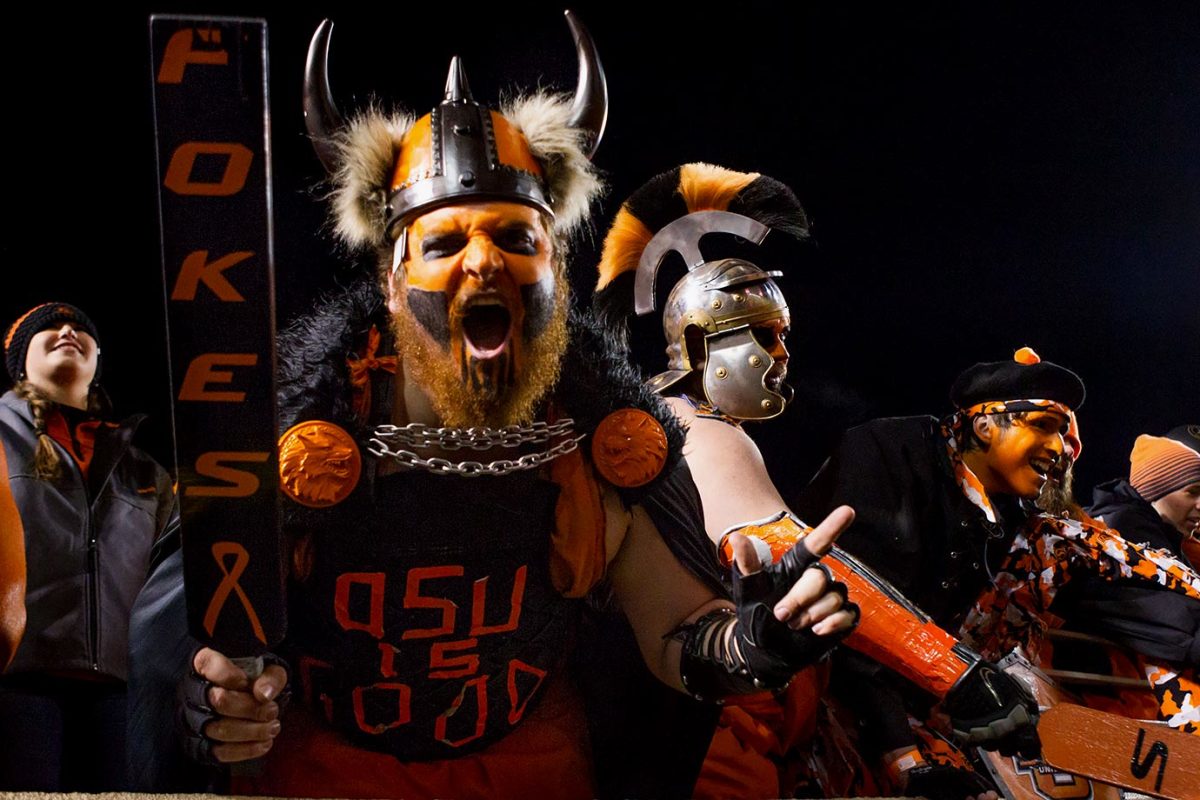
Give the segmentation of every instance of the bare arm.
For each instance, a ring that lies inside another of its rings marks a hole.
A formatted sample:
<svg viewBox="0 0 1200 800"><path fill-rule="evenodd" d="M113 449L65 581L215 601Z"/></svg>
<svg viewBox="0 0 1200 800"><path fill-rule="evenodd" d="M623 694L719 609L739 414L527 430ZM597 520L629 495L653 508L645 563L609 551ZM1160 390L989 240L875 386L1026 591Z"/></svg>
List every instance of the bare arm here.
<svg viewBox="0 0 1200 800"><path fill-rule="evenodd" d="M684 401L677 398L666 398L678 418L688 426L684 454L703 502L706 532L713 543L719 545L722 534L731 527L771 516L788 508L769 476L761 454L751 438L742 430L719 420L697 417L693 409Z"/></svg>
<svg viewBox="0 0 1200 800"><path fill-rule="evenodd" d="M694 622L715 609L734 609L733 604L716 596L677 561L659 535L650 519L639 506L627 514L619 515L619 502L611 492L606 498L610 521L609 552L615 554L610 563L609 574L617 599L630 623L648 668L667 685L683 691L680 669L682 645L672 634L683 624ZM808 569L773 607L774 617L795 629L812 626L818 636L835 635L852 625L853 614L841 609L842 596L830 590L822 572ZM808 537L814 553L825 553L853 517L848 512L834 515ZM736 557L740 571L748 576L761 568L752 547L747 546L738 549Z"/></svg>
<svg viewBox="0 0 1200 800"><path fill-rule="evenodd" d="M646 665L660 681L683 692L679 669L681 643L668 635L682 624L720 606L733 607L728 601L718 599L716 595L680 564L663 541L649 517L639 506L630 513L613 509L620 504L615 494L611 492L605 496L607 516L610 521L609 553L616 553L609 564L609 575L616 597L633 630Z"/></svg>

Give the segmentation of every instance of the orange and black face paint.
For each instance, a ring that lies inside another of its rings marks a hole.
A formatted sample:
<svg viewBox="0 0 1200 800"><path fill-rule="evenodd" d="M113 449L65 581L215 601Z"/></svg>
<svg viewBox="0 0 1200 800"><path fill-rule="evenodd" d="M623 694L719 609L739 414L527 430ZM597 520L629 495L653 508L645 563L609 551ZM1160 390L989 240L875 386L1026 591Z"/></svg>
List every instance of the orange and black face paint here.
<svg viewBox="0 0 1200 800"><path fill-rule="evenodd" d="M410 250L405 266L403 288L410 313L424 331L453 357L462 383L473 391L494 396L515 383L522 368L524 344L543 330L554 314L556 299L552 243L539 210L507 201L443 207L417 218L407 232Z"/></svg>

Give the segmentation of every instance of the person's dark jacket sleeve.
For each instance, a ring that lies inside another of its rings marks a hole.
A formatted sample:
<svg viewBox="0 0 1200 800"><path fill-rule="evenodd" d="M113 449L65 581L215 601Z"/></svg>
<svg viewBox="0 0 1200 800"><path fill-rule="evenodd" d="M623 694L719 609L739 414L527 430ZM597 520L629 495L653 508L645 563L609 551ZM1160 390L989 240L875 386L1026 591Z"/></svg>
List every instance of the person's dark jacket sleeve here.
<svg viewBox="0 0 1200 800"><path fill-rule="evenodd" d="M836 697L852 711L860 726L864 754L876 759L890 751L916 745L916 738L910 728L903 696L890 682L883 667L875 661L848 648L843 647L834 652L831 676L831 687Z"/></svg>
<svg viewBox="0 0 1200 800"><path fill-rule="evenodd" d="M928 524L933 510L930 487L938 480L930 453L930 437L937 421L931 417L885 418L849 429L811 483L790 499L790 505L809 525L816 525L837 506L850 505L856 514L853 524L839 537L838 546L859 558L911 599L920 604L915 588L922 585L922 570L930 566L923 563L924 542L934 526Z"/></svg>
<svg viewBox="0 0 1200 800"><path fill-rule="evenodd" d="M1179 665L1200 666L1200 601L1161 588L1138 586L1126 581L1113 581L1095 576L1082 576L1065 585L1051 608L1054 612L1068 620L1072 628L1080 628L1125 646L1153 661L1164 661Z"/></svg>
<svg viewBox="0 0 1200 800"><path fill-rule="evenodd" d="M176 524L152 551L151 574L135 601L130 624L130 668L128 688L128 717L127 762L131 789L141 792L187 792L210 791L217 777L215 772L188 759L182 751L176 731L176 693L179 680L190 668L189 659L201 644L188 635L183 578L183 568L178 529Z"/></svg>

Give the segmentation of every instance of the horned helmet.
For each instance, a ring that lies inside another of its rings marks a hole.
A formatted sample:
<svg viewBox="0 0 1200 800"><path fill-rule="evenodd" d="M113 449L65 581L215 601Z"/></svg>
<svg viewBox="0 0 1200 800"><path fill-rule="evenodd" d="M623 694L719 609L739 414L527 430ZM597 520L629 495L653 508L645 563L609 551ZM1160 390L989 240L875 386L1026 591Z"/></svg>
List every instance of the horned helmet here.
<svg viewBox="0 0 1200 800"><path fill-rule="evenodd" d="M333 24L328 18L317 28L309 47L304 86L304 110L309 137L332 182L335 232L349 246L393 247L393 269L404 255L406 223L439 206L490 200L506 200L532 206L550 215L556 232L569 232L583 221L602 186L590 163L606 125L608 103L605 77L592 38L570 10L565 15L574 40L579 64L577 87L572 99L542 91L517 96L497 110L487 108L473 99L461 58L452 58L442 102L419 120L406 113L386 114L373 106L346 120L338 110L329 87L328 56Z"/></svg>
<svg viewBox="0 0 1200 800"><path fill-rule="evenodd" d="M308 129L317 154L330 175L334 233L348 246L374 248L387 296L395 342L414 381L422 386L442 419L455 425L506 424L530 418L556 378L565 347L568 294L562 267L566 236L586 218L601 185L589 161L603 133L607 114L607 92L603 72L590 36L574 16L567 12L579 62L579 77L573 98L541 91L519 96L494 111L473 98L461 59L452 59L442 101L427 115L385 114L375 105L344 121L331 96L327 65L332 23L323 21L311 41L305 81L304 104ZM460 206L503 233L506 221L538 217L543 229L534 253L500 257L493 241L486 246L487 276L468 264L467 249L473 263L484 245L464 245L454 265L431 265L423 246L409 246L410 229L417 232L429 218ZM523 255L538 263L518 264Z"/></svg>

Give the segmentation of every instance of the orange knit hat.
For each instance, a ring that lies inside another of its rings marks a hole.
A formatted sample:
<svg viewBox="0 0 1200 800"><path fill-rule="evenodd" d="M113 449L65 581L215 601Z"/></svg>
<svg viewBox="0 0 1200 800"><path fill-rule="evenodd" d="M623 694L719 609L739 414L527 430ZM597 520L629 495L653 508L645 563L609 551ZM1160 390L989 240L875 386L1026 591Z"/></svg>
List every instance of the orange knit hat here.
<svg viewBox="0 0 1200 800"><path fill-rule="evenodd" d="M1187 439L1188 429L1197 430L1197 426L1181 426L1162 437L1143 434L1139 436L1130 455L1130 483L1143 498L1151 502L1193 483L1200 482L1200 451L1196 448L1200 441L1193 432L1191 443Z"/></svg>

